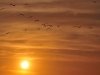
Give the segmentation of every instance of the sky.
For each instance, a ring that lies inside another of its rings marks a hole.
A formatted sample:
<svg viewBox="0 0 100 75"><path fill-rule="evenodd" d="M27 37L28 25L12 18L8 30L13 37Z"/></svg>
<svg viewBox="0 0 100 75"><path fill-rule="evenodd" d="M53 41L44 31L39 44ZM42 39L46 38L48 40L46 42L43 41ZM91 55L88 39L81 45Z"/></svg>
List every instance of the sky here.
<svg viewBox="0 0 100 75"><path fill-rule="evenodd" d="M100 75L100 0L96 0L96 3L93 2L93 0L0 0L0 75ZM20 63L25 60L29 62L29 68L25 70L22 69ZM39 20L37 21L35 23L35 20Z"/></svg>

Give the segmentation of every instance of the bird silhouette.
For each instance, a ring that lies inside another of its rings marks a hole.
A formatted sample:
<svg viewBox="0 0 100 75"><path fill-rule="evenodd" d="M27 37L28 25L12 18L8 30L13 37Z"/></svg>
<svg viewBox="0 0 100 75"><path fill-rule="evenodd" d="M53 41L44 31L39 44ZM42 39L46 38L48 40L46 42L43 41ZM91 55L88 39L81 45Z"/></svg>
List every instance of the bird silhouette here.
<svg viewBox="0 0 100 75"><path fill-rule="evenodd" d="M17 5L12 5L15 6Z"/></svg>
<svg viewBox="0 0 100 75"><path fill-rule="evenodd" d="M14 4L9 4L12 6L17 6Z"/></svg>
<svg viewBox="0 0 100 75"><path fill-rule="evenodd" d="M37 29L40 30L40 28Z"/></svg>
<svg viewBox="0 0 100 75"><path fill-rule="evenodd" d="M7 34L11 33L9 32L5 33Z"/></svg>
<svg viewBox="0 0 100 75"><path fill-rule="evenodd" d="M45 24L41 24L45 27L47 26Z"/></svg>
<svg viewBox="0 0 100 75"><path fill-rule="evenodd" d="M92 29L94 27L89 27L87 28Z"/></svg>
<svg viewBox="0 0 100 75"><path fill-rule="evenodd" d="M0 10L2 10L6 8L1 8Z"/></svg>
<svg viewBox="0 0 100 75"><path fill-rule="evenodd" d="M12 5L14 4L9 4Z"/></svg>
<svg viewBox="0 0 100 75"><path fill-rule="evenodd" d="M51 28L47 28L46 32L47 30L51 30Z"/></svg>
<svg viewBox="0 0 100 75"><path fill-rule="evenodd" d="M75 27L77 26L72 26Z"/></svg>
<svg viewBox="0 0 100 75"><path fill-rule="evenodd" d="M95 3L98 1L93 1Z"/></svg>
<svg viewBox="0 0 100 75"><path fill-rule="evenodd" d="M78 28L81 28L81 26L78 26Z"/></svg>
<svg viewBox="0 0 100 75"><path fill-rule="evenodd" d="M35 22L39 21L40 20L35 20Z"/></svg>
<svg viewBox="0 0 100 75"><path fill-rule="evenodd" d="M19 14L19 16L24 16L24 14Z"/></svg>
<svg viewBox="0 0 100 75"><path fill-rule="evenodd" d="M28 3L27 3L23 5L28 5Z"/></svg>
<svg viewBox="0 0 100 75"><path fill-rule="evenodd" d="M32 18L34 16L29 16L29 18Z"/></svg>
<svg viewBox="0 0 100 75"><path fill-rule="evenodd" d="M53 25L50 25L51 28Z"/></svg>
<svg viewBox="0 0 100 75"><path fill-rule="evenodd" d="M57 27L60 27L60 25L57 25Z"/></svg>
<svg viewBox="0 0 100 75"><path fill-rule="evenodd" d="M45 25L51 27L53 26L51 25Z"/></svg>
<svg viewBox="0 0 100 75"><path fill-rule="evenodd" d="M24 31L27 31L27 29L24 29Z"/></svg>

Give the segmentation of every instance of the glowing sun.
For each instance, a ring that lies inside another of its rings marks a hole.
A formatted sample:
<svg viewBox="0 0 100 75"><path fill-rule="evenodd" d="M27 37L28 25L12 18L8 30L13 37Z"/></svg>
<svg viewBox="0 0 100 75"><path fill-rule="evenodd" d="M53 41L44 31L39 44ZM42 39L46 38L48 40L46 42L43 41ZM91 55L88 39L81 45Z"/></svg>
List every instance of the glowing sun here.
<svg viewBox="0 0 100 75"><path fill-rule="evenodd" d="M29 67L29 63L27 61L23 61L21 64L21 66L23 69L27 69Z"/></svg>

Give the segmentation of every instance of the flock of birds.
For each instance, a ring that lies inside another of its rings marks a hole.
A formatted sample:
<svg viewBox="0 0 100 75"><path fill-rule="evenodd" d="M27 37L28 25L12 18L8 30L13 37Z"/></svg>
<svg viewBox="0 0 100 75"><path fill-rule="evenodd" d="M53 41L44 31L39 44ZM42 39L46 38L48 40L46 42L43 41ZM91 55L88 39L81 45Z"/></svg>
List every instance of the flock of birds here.
<svg viewBox="0 0 100 75"><path fill-rule="evenodd" d="M74 26L72 27L80 28L83 26ZM94 27L89 27L87 28L92 29Z"/></svg>
<svg viewBox="0 0 100 75"><path fill-rule="evenodd" d="M52 25L47 23L43 23L45 24L42 24L42 26L47 27L49 27L45 30L47 31L52 29L50 28L54 26ZM83 26L73 26L73 28L81 28ZM9 5L14 7L18 5L19 4L11 4ZM17 16L26 16L24 14L20 14ZM22 4L26 6L30 4L28 3L24 4ZM7 8L5 8L1 8L0 10L3 10ZM34 16L30 16L27 18L32 18ZM92 29L94 27L89 27L87 28ZM35 22L38 22L40 20L35 20ZM8 32L5 34L9 34L11 32ZM97 3L97 1L94 1L92 2ZM57 25L57 27L60 27L60 25ZM24 29L24 31L27 31L27 29ZM40 30L40 28L37 29Z"/></svg>

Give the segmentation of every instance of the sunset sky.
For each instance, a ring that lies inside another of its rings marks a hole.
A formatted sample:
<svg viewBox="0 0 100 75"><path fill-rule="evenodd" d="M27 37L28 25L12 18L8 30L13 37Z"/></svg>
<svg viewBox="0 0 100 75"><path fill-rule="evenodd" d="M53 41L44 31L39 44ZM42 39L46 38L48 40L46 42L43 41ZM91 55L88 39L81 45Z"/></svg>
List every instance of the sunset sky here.
<svg viewBox="0 0 100 75"><path fill-rule="evenodd" d="M0 75L100 75L100 0L96 0L97 2L95 3L91 0L0 0ZM29 62L29 67L25 70L19 65L25 60ZM42 25L42 24L46 24L46 27ZM40 20L36 22L35 21L35 20ZM52 25L51 27L48 25Z"/></svg>

